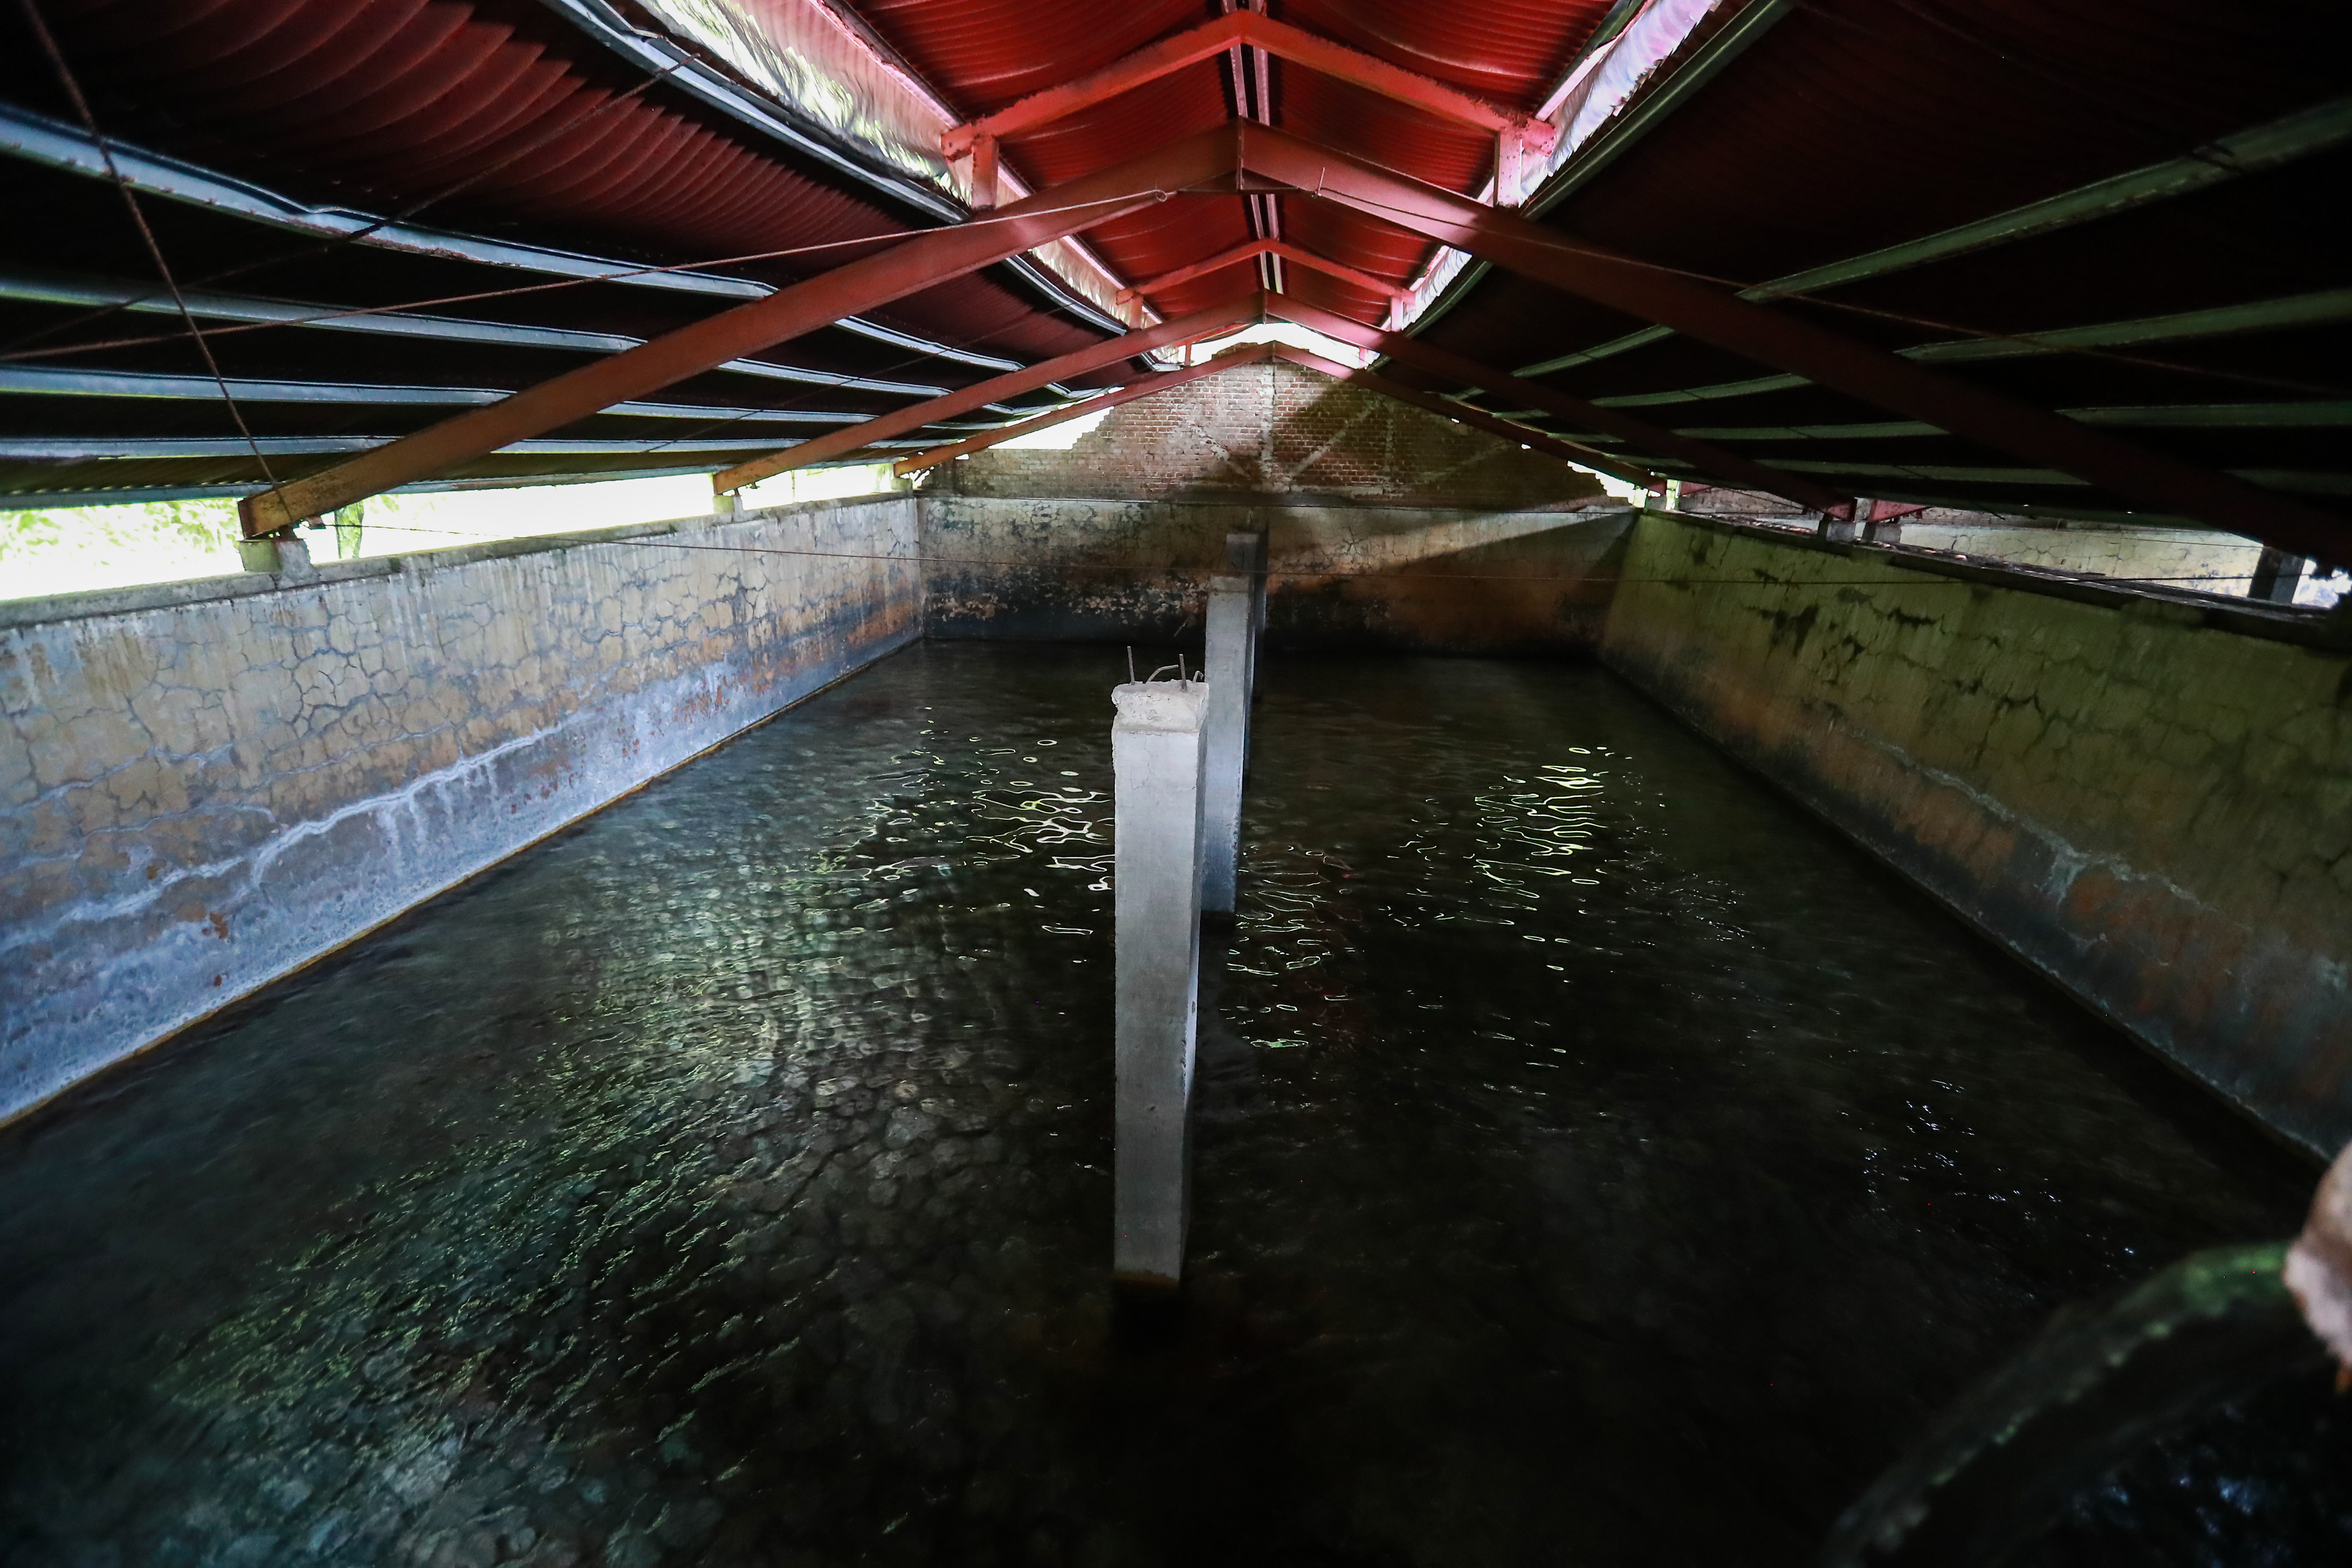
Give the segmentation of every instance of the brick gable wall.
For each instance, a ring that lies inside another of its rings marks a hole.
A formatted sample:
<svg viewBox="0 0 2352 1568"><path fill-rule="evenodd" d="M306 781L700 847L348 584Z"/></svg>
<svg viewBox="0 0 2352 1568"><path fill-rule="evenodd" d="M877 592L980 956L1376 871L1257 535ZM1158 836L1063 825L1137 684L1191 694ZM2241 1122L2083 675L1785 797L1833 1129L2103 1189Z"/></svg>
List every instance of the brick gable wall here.
<svg viewBox="0 0 2352 1568"><path fill-rule="evenodd" d="M1279 363L1236 369L1118 407L1066 451L992 449L944 467L935 484L968 496L1130 499L1227 499L1289 495L1412 506L1520 510L1579 507L1605 500L1592 476L1448 419L1291 364Z"/></svg>

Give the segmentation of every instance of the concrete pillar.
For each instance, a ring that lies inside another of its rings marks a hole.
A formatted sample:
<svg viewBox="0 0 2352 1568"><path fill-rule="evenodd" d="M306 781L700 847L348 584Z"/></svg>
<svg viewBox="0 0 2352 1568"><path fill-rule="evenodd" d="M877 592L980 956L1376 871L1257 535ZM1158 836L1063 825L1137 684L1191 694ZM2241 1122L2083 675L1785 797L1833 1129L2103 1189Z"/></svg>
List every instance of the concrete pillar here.
<svg viewBox="0 0 2352 1568"><path fill-rule="evenodd" d="M1226 571L1213 577L1207 607L1205 666L1208 686L1204 723L1202 908L1208 912L1231 913L1235 907L1240 812L1245 777L1257 641L1263 613L1265 536L1237 532L1226 536Z"/></svg>
<svg viewBox="0 0 2352 1568"><path fill-rule="evenodd" d="M289 583L310 582L318 576L306 543L288 533L254 540L236 541L241 565L246 572L276 574Z"/></svg>
<svg viewBox="0 0 2352 1568"><path fill-rule="evenodd" d="M1196 681L1127 683L1115 689L1116 1130L1114 1277L1127 1282L1172 1287L1181 1278L1188 1209L1190 1106L1196 1038L1200 923L1203 685Z"/></svg>
<svg viewBox="0 0 2352 1568"><path fill-rule="evenodd" d="M1863 542L1890 546L1899 544L1902 540L1904 524L1900 517L1880 519L1874 518L1861 524L1861 538Z"/></svg>
<svg viewBox="0 0 2352 1568"><path fill-rule="evenodd" d="M1901 518L1918 509L1868 497L1856 497L1852 519L1840 519L1824 515L1817 528L1818 536L1835 542L1874 543L1890 545L1900 543L1903 527Z"/></svg>
<svg viewBox="0 0 2352 1568"><path fill-rule="evenodd" d="M1266 531L1259 531L1227 534L1227 571L1249 574L1253 580L1253 637L1262 637L1266 625L1269 565L1269 540ZM1255 643L1248 673L1253 700L1255 668Z"/></svg>
<svg viewBox="0 0 2352 1568"><path fill-rule="evenodd" d="M2281 605L2292 605L2307 563L2305 558L2284 552L2265 544L2260 552L2248 591L2250 599Z"/></svg>

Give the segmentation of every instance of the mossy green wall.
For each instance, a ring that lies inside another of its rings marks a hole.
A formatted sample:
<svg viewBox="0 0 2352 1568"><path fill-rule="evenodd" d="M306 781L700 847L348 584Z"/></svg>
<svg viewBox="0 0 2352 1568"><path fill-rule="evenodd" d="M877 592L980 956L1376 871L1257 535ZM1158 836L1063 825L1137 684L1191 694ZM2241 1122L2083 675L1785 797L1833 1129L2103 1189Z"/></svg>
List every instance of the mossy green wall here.
<svg viewBox="0 0 2352 1568"><path fill-rule="evenodd" d="M1638 523L1604 631L1603 659L1731 750L1821 809L1943 900L2116 1020L2293 1138L2330 1153L2352 1134L2352 657L2252 616L2116 594L2064 595L1905 563L1885 550L1845 549L1651 513Z"/></svg>

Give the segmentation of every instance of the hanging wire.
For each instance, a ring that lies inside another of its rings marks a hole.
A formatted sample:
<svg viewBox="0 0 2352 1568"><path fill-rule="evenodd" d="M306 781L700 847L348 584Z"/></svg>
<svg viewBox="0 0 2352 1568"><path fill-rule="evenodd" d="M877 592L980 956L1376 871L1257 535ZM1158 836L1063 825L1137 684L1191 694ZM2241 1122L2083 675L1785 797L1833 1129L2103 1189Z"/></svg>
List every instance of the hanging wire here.
<svg viewBox="0 0 2352 1568"><path fill-rule="evenodd" d="M456 196L490 178L561 137L580 129L607 112L634 101L687 63L681 58L625 92L608 97L572 119L526 142L497 161L430 195L349 232L313 244L235 265L195 279L191 286L205 287L255 271L325 256L345 246L359 243L385 228L406 222L426 209ZM130 310L152 296L117 301L39 328L11 342L5 348L11 352L44 340L58 332L109 319Z"/></svg>
<svg viewBox="0 0 2352 1568"><path fill-rule="evenodd" d="M365 307L339 308L312 315L256 322L241 322L203 330L213 337L278 328L304 326L491 300L505 299L663 274L688 272L916 238L948 232L935 227L889 231L850 238L669 264L649 265L535 283ZM1123 204L1134 204L1146 197L1159 203L1187 192L1155 188L1089 201L981 218L957 227L957 232ZM179 334L152 334L94 341L0 354L0 363L47 358L83 352L135 346L176 339Z"/></svg>
<svg viewBox="0 0 2352 1568"><path fill-rule="evenodd" d="M99 127L79 81L58 44L35 0L20 0L20 6L83 124L100 152L157 271L169 291L239 432L247 443L265 479L274 488L278 484L267 458L252 432L191 311L134 192L121 174L110 142Z"/></svg>
<svg viewBox="0 0 2352 1568"><path fill-rule="evenodd" d="M1778 289L1769 282L1758 284L1578 244L1552 231L1543 230L1522 240L1532 247L1722 287L1739 292L1756 292L1771 300L1791 300L1927 331L1944 332L1972 340L2016 344L2047 355L2067 355L2326 396L2352 396L2352 388L2166 361L2094 347L2053 342L2032 332L2004 332L1828 297L1807 291ZM1412 209L1353 194L1341 198L1343 205L1407 216L1420 216Z"/></svg>
<svg viewBox="0 0 2352 1568"><path fill-rule="evenodd" d="M2032 333L2005 332L1743 280L1608 251L1544 230L1525 243L1565 255L1690 279L1738 291L1760 291L1770 300L1791 300L1973 340L2012 343L2042 353L2083 358L2316 395L2352 395L2352 389L2210 366L2179 363L2086 346L2049 342ZM940 232L936 229L908 229L859 237L671 264L627 268L588 276L361 308L340 309L281 321L237 323L204 330L215 336L283 327L315 325L363 317L532 294L665 273L691 271L861 247ZM1232 194L1207 188L1186 187L1109 197L1020 215L975 218L967 227L1117 205L1146 194L1158 203L1185 194ZM1 363L166 341L164 335L145 335L0 353ZM1411 209L1353 194L1342 205L1411 216Z"/></svg>

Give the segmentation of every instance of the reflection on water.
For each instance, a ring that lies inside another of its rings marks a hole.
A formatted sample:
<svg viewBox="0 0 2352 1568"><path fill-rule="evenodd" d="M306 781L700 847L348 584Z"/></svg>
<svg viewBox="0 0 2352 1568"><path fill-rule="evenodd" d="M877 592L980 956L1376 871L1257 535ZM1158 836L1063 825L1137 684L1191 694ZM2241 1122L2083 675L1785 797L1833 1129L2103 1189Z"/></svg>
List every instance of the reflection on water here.
<svg viewBox="0 0 2352 1568"><path fill-rule="evenodd" d="M1915 1429L2063 1301L2106 1290L2194 1247L2291 1231L2305 1181L1602 674L1559 666L1396 659L1271 665L1262 684L1242 898L1205 1085L1189 1299L1162 1333L1124 1332L1108 1299L1109 700L1118 650L929 645L909 649L277 991L261 1005L0 1136L0 1562L36 1564L529 1564L1796 1563Z"/></svg>

